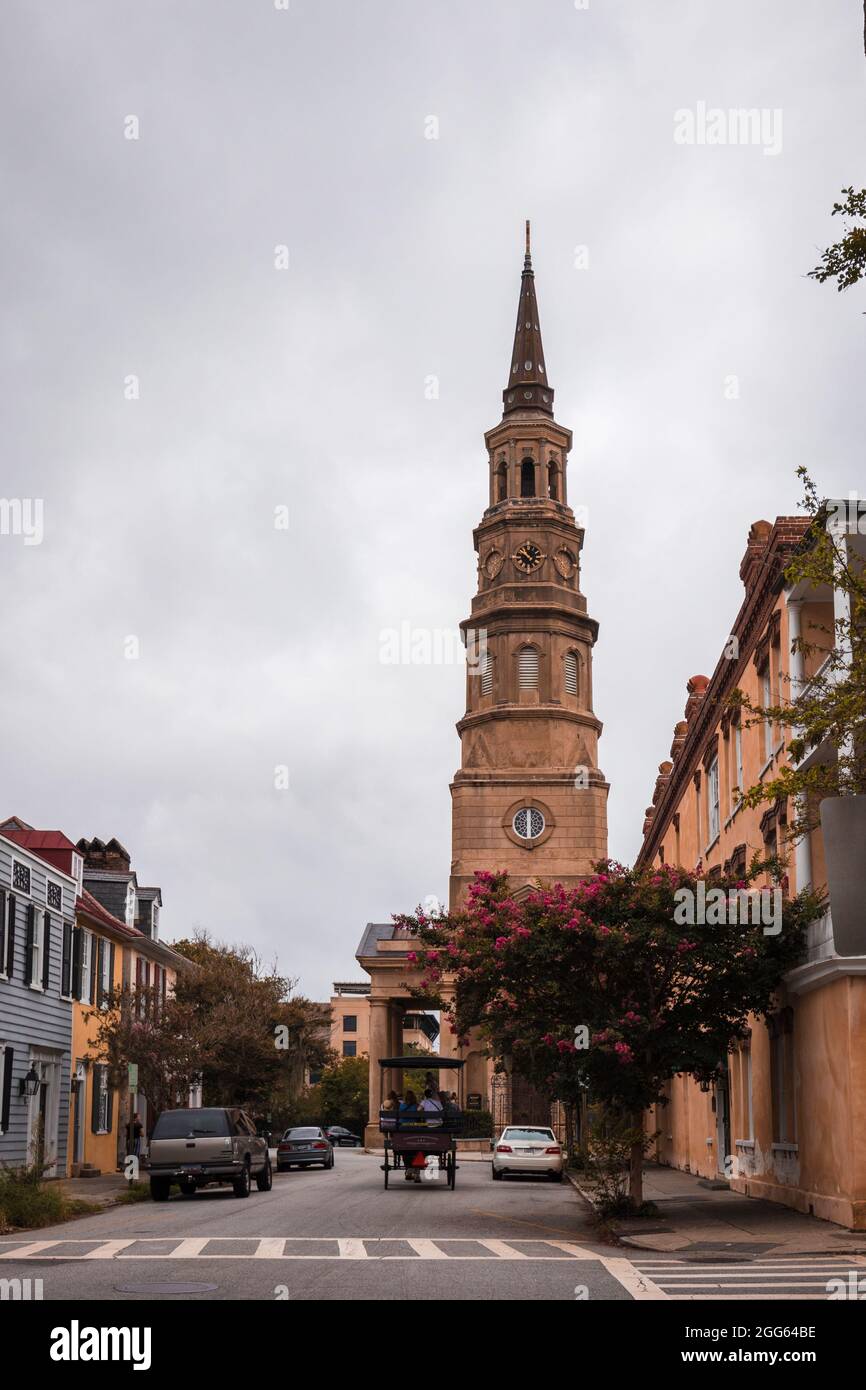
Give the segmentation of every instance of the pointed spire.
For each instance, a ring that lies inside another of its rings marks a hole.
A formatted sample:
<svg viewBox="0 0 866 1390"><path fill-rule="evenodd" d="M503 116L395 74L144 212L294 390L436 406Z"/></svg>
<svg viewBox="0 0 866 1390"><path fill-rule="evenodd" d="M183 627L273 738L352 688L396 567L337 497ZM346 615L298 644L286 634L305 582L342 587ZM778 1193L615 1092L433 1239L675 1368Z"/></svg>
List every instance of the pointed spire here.
<svg viewBox="0 0 866 1390"><path fill-rule="evenodd" d="M531 257L530 223L527 219L524 265L522 275L513 351L509 368L509 382L503 394L503 416L513 411L531 409L553 414L553 390L548 386Z"/></svg>

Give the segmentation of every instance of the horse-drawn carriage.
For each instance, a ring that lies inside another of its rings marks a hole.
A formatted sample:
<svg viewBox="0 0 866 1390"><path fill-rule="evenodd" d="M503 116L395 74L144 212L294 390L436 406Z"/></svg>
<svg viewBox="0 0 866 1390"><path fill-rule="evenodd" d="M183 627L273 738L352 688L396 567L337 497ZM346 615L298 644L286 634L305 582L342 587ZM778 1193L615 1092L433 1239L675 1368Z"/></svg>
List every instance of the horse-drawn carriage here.
<svg viewBox="0 0 866 1390"><path fill-rule="evenodd" d="M418 1071L455 1071L460 1084L464 1062L459 1059L434 1057L423 1053L408 1057L380 1059L379 1129L384 1138L384 1188L389 1188L389 1176L402 1164L406 1178L438 1180L443 1173L448 1187L453 1191L456 1180L456 1141L463 1128L464 1118L461 1105L448 1106L439 1111L414 1108L386 1109L385 1104L385 1081L387 1072Z"/></svg>

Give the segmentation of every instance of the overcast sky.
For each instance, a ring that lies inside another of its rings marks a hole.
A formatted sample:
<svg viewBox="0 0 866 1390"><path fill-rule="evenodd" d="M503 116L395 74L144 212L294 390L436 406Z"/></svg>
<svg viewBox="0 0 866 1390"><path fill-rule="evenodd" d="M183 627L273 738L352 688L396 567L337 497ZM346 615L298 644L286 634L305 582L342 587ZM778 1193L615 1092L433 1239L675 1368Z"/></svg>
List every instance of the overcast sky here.
<svg viewBox="0 0 866 1390"><path fill-rule="evenodd" d="M269 0L82 0L66 5L4 0L2 22L3 497L44 499L43 543L0 535L3 740L0 813L79 835L121 838L143 882L163 885L166 938L204 926L223 939L250 941L316 998L361 972L353 958L364 924L448 891L451 777L458 766L465 679L460 665L382 665L379 634L400 625L452 631L467 614L476 579L471 533L488 500L483 432L500 419L518 293L524 218L531 217L541 325L559 422L574 429L569 502L587 509L583 588L601 630L593 665L613 855L630 862L691 674L711 673L742 598L738 569L750 522L797 510L796 466L807 463L826 494L864 486L863 296L804 278L840 227L829 211L843 186L863 186L866 80L860 0L663 0L471 0L290 0L287 12ZM772 138L748 145L677 144L675 112L763 108ZM288 768L288 791L274 787L277 766Z"/></svg>

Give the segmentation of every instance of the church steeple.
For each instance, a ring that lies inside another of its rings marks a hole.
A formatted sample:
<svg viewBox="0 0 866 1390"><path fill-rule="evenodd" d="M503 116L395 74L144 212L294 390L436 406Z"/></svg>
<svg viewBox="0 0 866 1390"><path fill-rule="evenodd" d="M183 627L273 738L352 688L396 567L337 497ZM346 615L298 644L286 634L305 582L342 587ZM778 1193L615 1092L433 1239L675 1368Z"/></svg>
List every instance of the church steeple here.
<svg viewBox="0 0 866 1390"><path fill-rule="evenodd" d="M503 417L517 410L540 410L552 417L554 392L548 385L531 257L530 222L526 221L526 245L513 349L509 369L509 382L503 393Z"/></svg>

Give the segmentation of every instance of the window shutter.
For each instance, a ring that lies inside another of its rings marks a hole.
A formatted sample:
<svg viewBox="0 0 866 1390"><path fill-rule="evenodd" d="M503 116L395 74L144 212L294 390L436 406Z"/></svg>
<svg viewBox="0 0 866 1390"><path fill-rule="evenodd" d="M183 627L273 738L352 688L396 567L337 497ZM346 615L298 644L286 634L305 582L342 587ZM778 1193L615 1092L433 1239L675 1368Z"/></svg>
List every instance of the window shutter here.
<svg viewBox="0 0 866 1390"><path fill-rule="evenodd" d="M33 983L33 949L35 938L35 922L36 910L34 904L29 904L27 910L27 925L24 978L25 983L29 985Z"/></svg>
<svg viewBox="0 0 866 1390"><path fill-rule="evenodd" d="M6 1046L3 1052L3 1073L2 1096L0 1100L0 1130L5 1133L9 1127L11 1088L14 1052L13 1048Z"/></svg>
<svg viewBox="0 0 866 1390"><path fill-rule="evenodd" d="M102 1007L104 1000L103 978L105 949L106 944L103 938L98 938L98 949L96 953L97 959L96 984L97 993L94 1001L98 1007Z"/></svg>
<svg viewBox="0 0 866 1390"><path fill-rule="evenodd" d="M115 956L116 947L114 942L110 943L109 958L109 995L113 994L114 988Z"/></svg>
<svg viewBox="0 0 866 1390"><path fill-rule="evenodd" d="M106 1118L106 1128L110 1134L113 1127L113 1109L114 1093L108 1082L108 1071L106 1067L104 1072L107 1095Z"/></svg>
<svg viewBox="0 0 866 1390"><path fill-rule="evenodd" d="M565 687L566 693L574 695L578 695L578 661L576 653L570 651L565 654L564 661Z"/></svg>
<svg viewBox="0 0 866 1390"><path fill-rule="evenodd" d="M165 1004L167 993L167 970L163 966L161 974L161 992L163 1007Z"/></svg>
<svg viewBox="0 0 866 1390"><path fill-rule="evenodd" d="M6 890L0 890L0 973L5 973L6 959L6 918L7 896Z"/></svg>
<svg viewBox="0 0 866 1390"><path fill-rule="evenodd" d="M64 922L62 926L61 986L61 994L66 997L70 995L71 987L72 927L70 923Z"/></svg>
<svg viewBox="0 0 866 1390"><path fill-rule="evenodd" d="M10 892L8 900L9 904L7 938L6 974L12 979L14 963L15 929L16 907L16 899Z"/></svg>
<svg viewBox="0 0 866 1390"><path fill-rule="evenodd" d="M42 986L45 991L49 990L50 974L51 932L51 918L49 913L45 912L43 916L42 970Z"/></svg>
<svg viewBox="0 0 866 1390"><path fill-rule="evenodd" d="M72 952L72 968L71 991L73 998L81 999L82 989L83 943L83 928L75 927L73 931Z"/></svg>
<svg viewBox="0 0 866 1390"><path fill-rule="evenodd" d="M98 1133L99 1127L100 1089L101 1082L102 1068L97 1065L91 1068L92 1076L91 1117L91 1129L94 1134Z"/></svg>
<svg viewBox="0 0 866 1390"><path fill-rule="evenodd" d="M518 685L520 689L529 689L538 687L539 661L538 651L534 647L526 646L520 649L518 656Z"/></svg>

